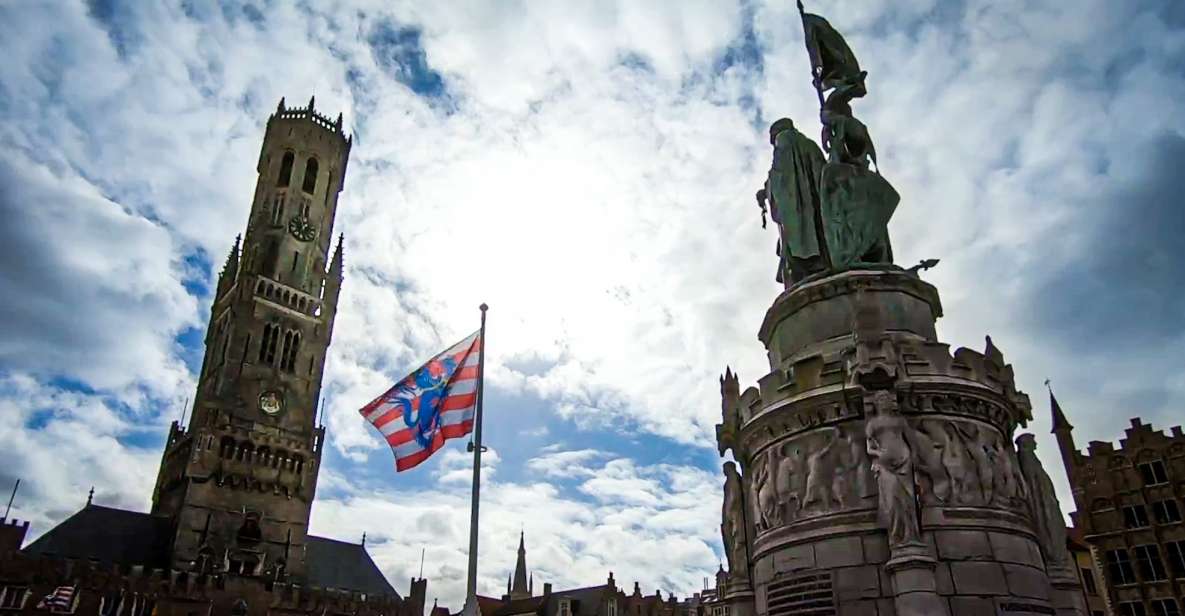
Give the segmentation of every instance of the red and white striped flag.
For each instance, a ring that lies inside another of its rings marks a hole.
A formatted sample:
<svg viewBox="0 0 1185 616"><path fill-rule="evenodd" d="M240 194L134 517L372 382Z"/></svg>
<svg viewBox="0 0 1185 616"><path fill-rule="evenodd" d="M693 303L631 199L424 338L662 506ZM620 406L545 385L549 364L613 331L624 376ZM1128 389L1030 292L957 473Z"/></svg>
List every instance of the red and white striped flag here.
<svg viewBox="0 0 1185 616"><path fill-rule="evenodd" d="M69 611L73 603L76 591L74 586L59 586L52 593L44 597L37 605L37 609L50 609L54 611Z"/></svg>
<svg viewBox="0 0 1185 616"><path fill-rule="evenodd" d="M381 432L395 455L397 472L413 468L443 446L445 440L464 436L472 431L478 394L481 347L480 330L433 358L361 409L360 413Z"/></svg>

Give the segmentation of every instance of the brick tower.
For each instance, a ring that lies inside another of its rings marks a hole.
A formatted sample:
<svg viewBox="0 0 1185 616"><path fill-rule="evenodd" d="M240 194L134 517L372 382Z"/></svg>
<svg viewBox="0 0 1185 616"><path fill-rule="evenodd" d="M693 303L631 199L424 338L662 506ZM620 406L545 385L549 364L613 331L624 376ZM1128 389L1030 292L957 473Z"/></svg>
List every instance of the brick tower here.
<svg viewBox="0 0 1185 616"><path fill-rule="evenodd" d="M221 570L248 575L302 579L306 571L306 539L324 440L324 428L316 425L317 403L342 280L342 242L328 258L338 195L342 188L352 139L343 133L340 114L335 122L316 112L311 98L307 108L286 109L283 99L268 122L257 166L258 177L245 234L232 248L218 280L205 340L206 349L188 428L172 425L153 495L152 514L172 518L171 566L183 570Z"/></svg>

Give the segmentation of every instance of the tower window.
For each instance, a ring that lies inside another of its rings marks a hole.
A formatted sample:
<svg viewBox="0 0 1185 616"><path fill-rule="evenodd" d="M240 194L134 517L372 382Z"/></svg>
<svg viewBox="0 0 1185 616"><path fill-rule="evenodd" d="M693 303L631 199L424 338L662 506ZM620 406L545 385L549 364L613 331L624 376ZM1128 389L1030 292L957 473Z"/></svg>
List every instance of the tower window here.
<svg viewBox="0 0 1185 616"><path fill-rule="evenodd" d="M294 154L291 152L286 152L283 157L281 163L280 171L277 183L277 186L285 187L289 185L291 180L292 170L294 162Z"/></svg>
<svg viewBox="0 0 1185 616"><path fill-rule="evenodd" d="M285 197L285 193L279 192L273 197L271 219L272 225L278 225L282 223Z"/></svg>
<svg viewBox="0 0 1185 616"><path fill-rule="evenodd" d="M314 193L317 181L318 163L316 159L311 156L307 161L302 186L302 190L307 193Z"/></svg>
<svg viewBox="0 0 1185 616"><path fill-rule="evenodd" d="M279 335L279 326L274 324L265 324L259 354L259 362L270 365L274 364Z"/></svg>
<svg viewBox="0 0 1185 616"><path fill-rule="evenodd" d="M295 331L290 331L285 333L283 350L281 356L281 368L288 372L293 372L300 343L300 333Z"/></svg>

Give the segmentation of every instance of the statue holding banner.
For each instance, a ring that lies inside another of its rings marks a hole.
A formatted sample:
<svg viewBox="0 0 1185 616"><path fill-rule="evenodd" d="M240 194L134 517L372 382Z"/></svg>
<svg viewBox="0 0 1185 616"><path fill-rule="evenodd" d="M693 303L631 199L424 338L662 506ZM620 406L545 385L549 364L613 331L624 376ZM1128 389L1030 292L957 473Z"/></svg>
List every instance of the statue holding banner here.
<svg viewBox="0 0 1185 616"><path fill-rule="evenodd" d="M836 271L859 266L892 264L892 252L886 227L899 201L899 195L880 172L875 149L867 127L853 115L850 102L867 94L865 79L867 72L860 69L858 61L842 36L822 17L804 12L800 3L805 39L812 66L813 82L819 97L823 149L794 128L793 122L785 117L774 122L770 130L774 154L766 186L756 195L764 213L768 201L781 238L779 280L791 285L819 272Z"/></svg>

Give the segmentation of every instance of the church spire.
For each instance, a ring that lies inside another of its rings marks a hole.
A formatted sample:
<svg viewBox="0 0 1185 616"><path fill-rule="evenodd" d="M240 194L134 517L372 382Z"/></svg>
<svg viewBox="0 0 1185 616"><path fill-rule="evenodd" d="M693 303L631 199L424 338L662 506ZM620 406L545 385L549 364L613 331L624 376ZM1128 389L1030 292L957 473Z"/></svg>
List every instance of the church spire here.
<svg viewBox="0 0 1185 616"><path fill-rule="evenodd" d="M521 532L516 564L511 591L511 598L528 597L532 596L529 584L525 556L525 532Z"/></svg>
<svg viewBox="0 0 1185 616"><path fill-rule="evenodd" d="M1073 427L1067 419L1052 390L1049 379L1046 379L1045 384L1049 391L1052 427L1051 431L1055 436L1067 475L1072 485L1074 485L1074 478L1077 449L1072 433Z"/></svg>

